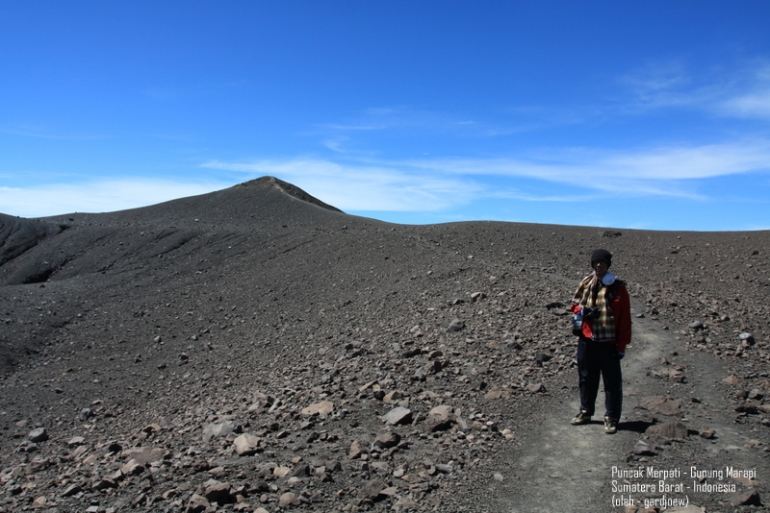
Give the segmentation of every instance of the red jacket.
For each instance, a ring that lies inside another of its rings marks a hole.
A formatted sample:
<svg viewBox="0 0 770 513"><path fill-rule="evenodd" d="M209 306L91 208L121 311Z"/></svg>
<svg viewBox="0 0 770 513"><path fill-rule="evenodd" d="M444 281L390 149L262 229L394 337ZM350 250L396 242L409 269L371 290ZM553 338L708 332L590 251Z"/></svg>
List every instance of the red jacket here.
<svg viewBox="0 0 770 513"><path fill-rule="evenodd" d="M612 311L615 325L615 343L619 352L625 352L626 346L630 343L632 331L631 326L630 298L624 285L620 285L614 295L610 303L610 307ZM585 338L592 339L592 333L591 320L584 319L582 326L582 333ZM575 314L582 306L573 304L571 309Z"/></svg>

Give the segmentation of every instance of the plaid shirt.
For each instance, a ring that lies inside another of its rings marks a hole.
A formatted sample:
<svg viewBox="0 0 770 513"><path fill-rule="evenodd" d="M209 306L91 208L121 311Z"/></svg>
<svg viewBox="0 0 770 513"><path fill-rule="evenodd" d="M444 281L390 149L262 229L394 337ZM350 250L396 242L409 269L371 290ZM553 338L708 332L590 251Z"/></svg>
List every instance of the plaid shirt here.
<svg viewBox="0 0 770 513"><path fill-rule="evenodd" d="M610 342L615 341L616 335L615 322L612 310L606 296L608 289L595 274L591 274L581 281L575 294L572 301L573 308L578 306L598 308L599 312L598 318L592 319L584 319L584 323L588 323L592 334L591 339L595 341L604 342Z"/></svg>

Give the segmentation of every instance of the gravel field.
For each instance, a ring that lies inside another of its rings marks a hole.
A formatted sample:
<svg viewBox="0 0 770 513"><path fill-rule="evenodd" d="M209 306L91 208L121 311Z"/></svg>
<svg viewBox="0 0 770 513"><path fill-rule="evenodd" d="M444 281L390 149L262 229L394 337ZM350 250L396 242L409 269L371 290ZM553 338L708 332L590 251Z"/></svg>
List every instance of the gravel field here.
<svg viewBox="0 0 770 513"><path fill-rule="evenodd" d="M767 511L770 457L770 232L664 232L478 221L426 226L397 225L345 214L285 182L266 177L217 192L130 211L27 219L0 215L0 512L35 511L45 512L384 511L499 512ZM624 360L624 413L617 435L604 435L601 423L572 427L568 421L577 411L576 337L571 336L568 307L579 280L589 272L589 254L600 246L614 253L612 271L629 284L635 336Z"/></svg>

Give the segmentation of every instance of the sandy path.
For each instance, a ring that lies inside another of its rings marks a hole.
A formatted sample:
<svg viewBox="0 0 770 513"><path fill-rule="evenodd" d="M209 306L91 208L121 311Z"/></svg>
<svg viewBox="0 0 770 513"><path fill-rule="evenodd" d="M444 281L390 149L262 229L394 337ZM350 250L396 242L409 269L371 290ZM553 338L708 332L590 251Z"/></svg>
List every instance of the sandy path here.
<svg viewBox="0 0 770 513"><path fill-rule="evenodd" d="M634 342L623 362L624 392L631 396L624 398L624 413L619 432L612 436L605 434L603 428L603 390L597 399L597 414L590 425L572 426L569 421L580 408L576 390L573 399L564 400L559 397L550 398L545 409L541 427L529 430L523 434L520 453L513 465L517 483L509 499L510 513L553 513L612 510L609 488L612 466L623 465L625 448L639 437L635 425L628 422L629 416L634 417L633 407L638 403L635 397L651 378L647 376L647 369L662 356L664 348L663 339L648 332L645 322L635 322Z"/></svg>
<svg viewBox="0 0 770 513"><path fill-rule="evenodd" d="M623 363L624 387L624 412L618 433L611 436L604 434L601 417L595 417L592 425L572 426L569 421L579 408L576 388L572 397L555 395L546 399L540 410L542 416L531 422L524 422L518 450L511 460L512 482L506 485L501 510L512 513L621 512L624 507L613 504L612 467L625 468L642 465L681 470L682 479L670 479L668 483L682 483L690 488L686 493L668 495L688 499L691 505L730 508L731 494L692 492L693 480L689 475L692 466L705 470L724 470L727 466L755 471L760 485L755 486L761 496L770 477L770 463L765 452L754 449L758 441L766 446L770 429L754 423L741 424L729 399L733 389L721 381L729 374L741 374L740 362L726 362L708 354L686 351L673 333L646 319L635 319L633 342ZM669 418L659 417L659 421L675 420L684 423L690 432L686 441L665 442L648 439L643 433L650 424L643 418L650 418L649 412L635 408L645 397L667 395L682 402L682 415ZM686 383L670 382L652 375L661 365L663 357L684 367ZM646 439L653 447L658 443L657 454L642 462L626 463L638 439ZM704 440L696 434L704 425L717 431L714 440ZM735 479L726 478L712 483L736 483L737 494L751 489ZM601 389L597 401L597 412L602 413L604 395ZM767 511L760 506L756 511Z"/></svg>

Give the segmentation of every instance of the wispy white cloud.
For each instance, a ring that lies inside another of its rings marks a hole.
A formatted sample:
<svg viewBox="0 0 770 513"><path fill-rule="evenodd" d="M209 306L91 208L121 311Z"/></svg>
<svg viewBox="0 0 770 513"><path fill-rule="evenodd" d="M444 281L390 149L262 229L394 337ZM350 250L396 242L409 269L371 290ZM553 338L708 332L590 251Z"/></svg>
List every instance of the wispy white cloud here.
<svg viewBox="0 0 770 513"><path fill-rule="evenodd" d="M274 175L298 185L324 201L344 210L359 211L435 211L465 204L481 196L486 187L465 177L428 172L415 172L397 164L351 163L339 163L326 160L309 159L270 160L242 163L232 163L217 161L206 162L203 166L207 168L244 172L253 175Z"/></svg>
<svg viewBox="0 0 770 513"><path fill-rule="evenodd" d="M613 188L631 193L639 190L640 183L648 182L648 193L656 193L656 185L677 181L708 178L770 169L770 141L758 140L751 143L733 143L684 147L666 147L624 152L615 151L578 149L568 150L553 150L537 159L455 159L413 160L405 163L409 166L446 172L458 175L490 175L514 177L525 177L597 189Z"/></svg>
<svg viewBox="0 0 770 513"><path fill-rule="evenodd" d="M723 115L741 118L756 118L770 120L770 63L763 61L742 73L738 80L738 86L733 88L719 103L716 108L719 113Z"/></svg>
<svg viewBox="0 0 770 513"><path fill-rule="evenodd" d="M770 84L766 90L735 97L725 101L719 106L722 113L736 117L770 119Z"/></svg>
<svg viewBox="0 0 770 513"><path fill-rule="evenodd" d="M601 199L601 194L563 194L559 195L551 194L542 194L526 193L515 189L505 188L507 189L493 190L489 191L489 197L494 198L530 202L568 203L592 201Z"/></svg>
<svg viewBox="0 0 770 513"><path fill-rule="evenodd" d="M622 194L630 197L659 196L704 199L697 187L702 180L723 176L755 172L770 171L770 141L758 140L751 143L732 143L686 147L667 147L625 152L579 149L552 151L537 158L447 158L392 161L357 160L335 161L312 158L242 162L209 161L202 166L207 168L243 172L252 175L274 175L297 184L343 210L432 211L455 207L486 198L511 198L529 201L571 202L595 199L598 193Z"/></svg>
<svg viewBox="0 0 770 513"><path fill-rule="evenodd" d="M585 202L595 200L608 192L622 197L679 197L693 199L704 199L698 191L707 180L722 176L770 172L770 140L756 140L751 142L683 147L666 147L624 152L593 149L561 149L514 158L453 158L397 160L293 158L241 162L207 161L202 168L244 173L244 180L263 175L273 175L296 184L322 200L346 211L371 212L437 212L460 208L475 202L502 198L530 202ZM120 180L40 185L28 187L0 187L0 212L27 217L40 217L71 212L106 212L150 205L177 198L201 194L231 186L233 182L156 180L124 178Z"/></svg>
<svg viewBox="0 0 770 513"><path fill-rule="evenodd" d="M364 109L358 114L341 122L315 125L321 132L323 145L339 152L339 146L327 144L329 138L338 135L380 131L389 131L405 137L435 135L474 138L501 138L523 133L538 132L560 127L583 125L594 125L629 115L638 116L658 111L685 110L702 113L711 118L756 119L770 119L770 63L763 60L757 60L730 70L692 71L684 61L653 62L618 77L622 90L614 100L580 105L515 105L504 107L486 117L471 117L405 105Z"/></svg>
<svg viewBox="0 0 770 513"><path fill-rule="evenodd" d="M43 217L76 212L109 212L151 205L182 197L198 195L227 187L233 184L219 182L197 183L167 180L131 179L126 179L74 184L51 184L26 187L0 187L0 213L25 217Z"/></svg>
<svg viewBox="0 0 770 513"><path fill-rule="evenodd" d="M639 102L652 106L677 105L690 103L695 100L692 96L681 94L682 90L691 83L691 79L687 74L683 65L678 62L659 63L649 63L643 67L625 74L619 78L619 82L627 87L636 97Z"/></svg>
<svg viewBox="0 0 770 513"><path fill-rule="evenodd" d="M396 130L409 133L415 132L422 133L453 133L475 137L507 135L518 130L514 127L498 126L486 122L465 117L458 117L450 114L408 106L398 106L394 107L368 108L344 122L315 125L318 129L323 130L325 134L334 134L350 132L365 132L389 130Z"/></svg>
<svg viewBox="0 0 770 513"><path fill-rule="evenodd" d="M343 136L339 136L335 137L329 137L322 141L322 145L335 152L342 153L346 153L347 151L343 145L349 141L349 137Z"/></svg>
<svg viewBox="0 0 770 513"><path fill-rule="evenodd" d="M612 165L603 158L598 158L592 161L578 160L555 162L535 162L515 159L501 158L499 159L454 159L416 160L407 162L411 167L461 176L474 176L481 180L485 177L494 177L502 179L504 183L515 184L517 179L527 179L544 182L549 182L555 186L566 186L571 188L568 195L576 201L588 190L633 196L643 196L647 195L698 198L696 192L673 182L676 178L672 176L664 180L655 180L635 175L627 166ZM554 198L562 198L566 196L549 194L526 194L527 200L532 201L539 197L541 201L554 201ZM521 193L497 187L491 194L497 196L504 194L514 197Z"/></svg>
<svg viewBox="0 0 770 513"><path fill-rule="evenodd" d="M761 140L752 142L704 145L689 147L669 147L646 152L637 152L610 156L600 161L600 172L609 177L617 174L621 178L631 178L662 181L699 179L746 173L765 170L770 170L770 141Z"/></svg>
<svg viewBox="0 0 770 513"><path fill-rule="evenodd" d="M710 114L722 117L770 119L770 65L765 61L757 61L743 68L729 72L707 73L700 76L688 71L681 62L652 64L624 75L619 80L634 95L634 100L622 109L636 112L667 108L686 108L704 111Z"/></svg>

